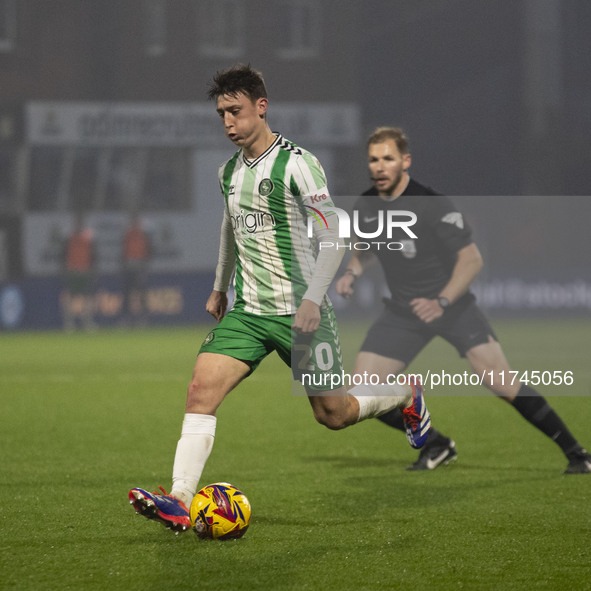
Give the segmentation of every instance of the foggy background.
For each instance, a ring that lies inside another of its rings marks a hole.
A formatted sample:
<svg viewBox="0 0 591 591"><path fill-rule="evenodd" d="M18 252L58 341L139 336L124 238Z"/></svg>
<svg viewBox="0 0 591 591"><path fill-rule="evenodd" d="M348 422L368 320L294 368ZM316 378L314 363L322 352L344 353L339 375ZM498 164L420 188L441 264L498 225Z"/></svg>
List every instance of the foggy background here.
<svg viewBox="0 0 591 591"><path fill-rule="evenodd" d="M61 326L62 248L77 212L82 212L97 241L96 317L98 324L116 324L121 308L120 240L131 211L139 211L152 239L154 255L150 270L149 323L198 322L205 318L203 309L216 261L222 201L217 184L217 167L235 148L224 136L213 105L206 101L207 84L216 71L238 62L250 63L264 74L270 97L270 127L315 153L324 165L333 195L357 195L369 186L364 140L377 125L400 125L408 132L413 157L412 176L442 193L454 196L473 226L487 265L477 286L482 305L494 314L588 314L591 307L590 249L591 121L590 43L591 3L584 0L379 0L366 1L306 0L0 0L0 329L53 328Z"/></svg>

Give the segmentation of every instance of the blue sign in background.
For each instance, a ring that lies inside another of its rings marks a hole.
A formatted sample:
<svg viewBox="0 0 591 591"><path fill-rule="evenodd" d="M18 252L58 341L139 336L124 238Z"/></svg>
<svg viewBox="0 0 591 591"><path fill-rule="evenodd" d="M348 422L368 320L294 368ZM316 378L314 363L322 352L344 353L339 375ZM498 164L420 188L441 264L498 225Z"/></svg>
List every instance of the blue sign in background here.
<svg viewBox="0 0 591 591"><path fill-rule="evenodd" d="M62 328L63 322L60 298L65 285L61 277L30 277L12 282L0 282L0 330L38 329L57 329ZM148 323L152 325L168 324L199 323L211 319L205 310L205 303L211 291L214 277L214 272L192 273L155 274L150 277L147 296L148 308ZM116 325L122 318L122 304L123 298L121 278L115 275L107 275L97 279L94 291L95 312L93 318L98 326Z"/></svg>

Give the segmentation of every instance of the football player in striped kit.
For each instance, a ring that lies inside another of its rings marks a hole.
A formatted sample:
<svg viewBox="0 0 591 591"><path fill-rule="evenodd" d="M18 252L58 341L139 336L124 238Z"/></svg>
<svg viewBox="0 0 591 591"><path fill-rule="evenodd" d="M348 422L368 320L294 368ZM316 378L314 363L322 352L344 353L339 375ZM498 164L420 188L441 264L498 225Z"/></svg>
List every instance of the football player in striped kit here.
<svg viewBox="0 0 591 591"><path fill-rule="evenodd" d="M316 249L307 232L307 211L319 211L316 206L322 207L324 225L312 224L316 243L339 245L340 241L336 228L336 214L322 167L313 155L271 130L266 119L268 103L266 88L261 74L249 66L239 65L215 75L208 97L214 100L225 134L239 149L219 170L219 181L225 204L215 282L205 308L219 322L202 343L188 389L184 420L173 467L173 483L170 495L151 493L143 489L132 489L128 497L137 512L176 531L183 531L189 527L188 507L193 497L214 441L217 409L227 394L256 369L262 359L275 350L303 384L306 377L313 377L305 387L316 420L330 429L340 429L397 408L401 409L410 445L419 449L427 439L430 428L430 417L424 403L422 386L416 383L368 385L361 384L348 389L330 379L343 374L339 337L332 306L325 294L339 266L344 250L337 248ZM235 300L229 313L227 293L234 275Z"/></svg>

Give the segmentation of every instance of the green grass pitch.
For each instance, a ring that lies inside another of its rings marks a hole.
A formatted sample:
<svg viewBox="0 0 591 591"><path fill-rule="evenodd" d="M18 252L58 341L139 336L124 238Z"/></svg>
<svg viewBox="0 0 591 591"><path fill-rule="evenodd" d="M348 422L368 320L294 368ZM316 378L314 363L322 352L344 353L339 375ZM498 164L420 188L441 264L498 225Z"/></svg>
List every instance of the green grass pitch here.
<svg viewBox="0 0 591 591"><path fill-rule="evenodd" d="M274 354L228 398L219 410L216 442L201 482L229 481L245 491L253 506L251 528L243 539L229 542L200 541L190 532L178 536L134 514L126 498L130 487L169 487L173 457L184 409L185 390L205 328L97 332L93 334L29 333L0 335L0 590L235 590L516 589L591 589L591 475L563 476L566 462L557 447L525 422L509 406L476 388L473 396L428 396L434 424L457 440L458 463L425 474L403 470L416 456L402 435L373 420L336 433L315 424L306 398L291 395L289 372ZM495 327L513 366L525 369L573 370L579 396L550 396L575 392L564 388L540 387L582 442L591 447L591 320L587 319L496 322ZM467 367L448 345L433 342L412 369L462 371ZM344 327L347 364L351 366L360 329Z"/></svg>

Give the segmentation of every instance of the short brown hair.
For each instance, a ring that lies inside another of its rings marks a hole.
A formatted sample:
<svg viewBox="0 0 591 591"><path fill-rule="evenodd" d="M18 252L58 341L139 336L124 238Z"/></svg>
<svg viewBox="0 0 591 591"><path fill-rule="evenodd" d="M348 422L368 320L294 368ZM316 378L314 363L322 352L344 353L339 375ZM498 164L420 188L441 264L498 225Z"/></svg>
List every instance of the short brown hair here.
<svg viewBox="0 0 591 591"><path fill-rule="evenodd" d="M402 128L396 127L381 126L375 129L368 139L368 148L370 144L381 143L388 140L394 140L401 155L402 154L409 154L409 140Z"/></svg>
<svg viewBox="0 0 591 591"><path fill-rule="evenodd" d="M261 73L253 69L250 65L238 64L226 70L216 72L208 91L208 98L215 101L219 96L228 95L234 97L240 93L247 95L253 102L258 99L267 97L267 93L263 77Z"/></svg>

